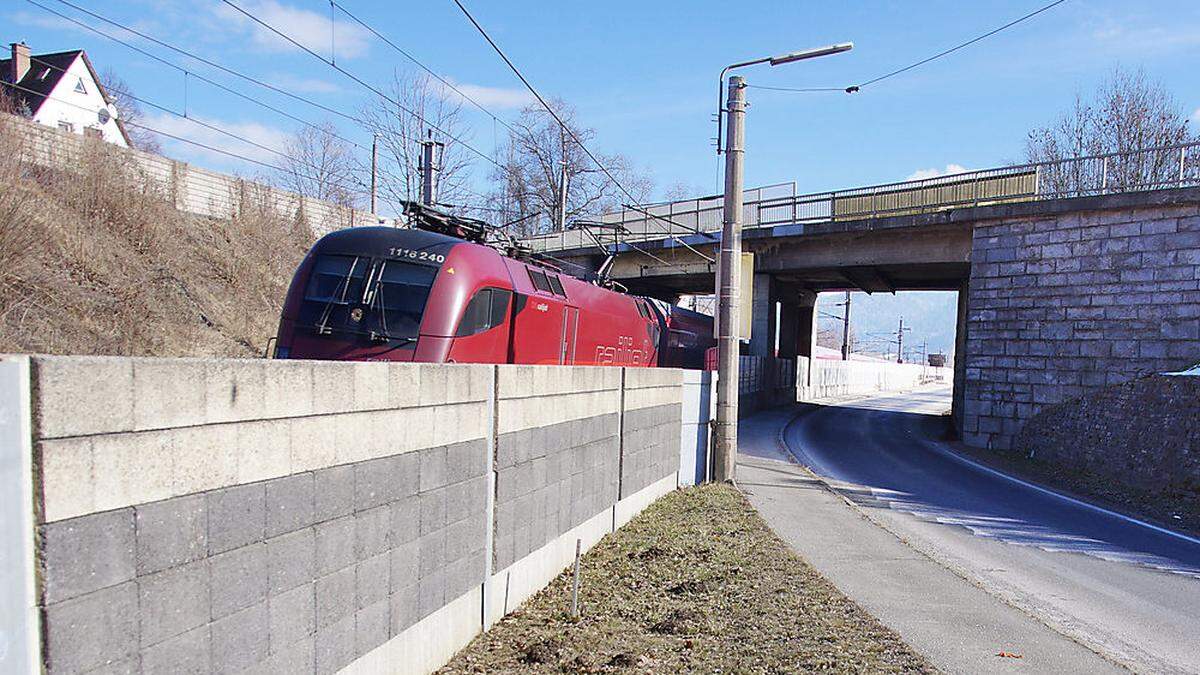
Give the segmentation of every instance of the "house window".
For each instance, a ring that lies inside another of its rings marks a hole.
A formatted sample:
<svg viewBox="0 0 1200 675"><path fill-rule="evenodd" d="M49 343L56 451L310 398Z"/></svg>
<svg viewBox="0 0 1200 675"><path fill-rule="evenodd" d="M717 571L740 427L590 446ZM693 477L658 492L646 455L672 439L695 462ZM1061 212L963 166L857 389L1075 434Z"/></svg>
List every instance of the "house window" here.
<svg viewBox="0 0 1200 675"><path fill-rule="evenodd" d="M58 128L63 131L70 133L74 133L74 124L70 122L64 121L60 121L58 124Z"/></svg>
<svg viewBox="0 0 1200 675"><path fill-rule="evenodd" d="M87 90L82 79L83 78L78 78L74 90L77 93L83 94L87 94Z"/></svg>

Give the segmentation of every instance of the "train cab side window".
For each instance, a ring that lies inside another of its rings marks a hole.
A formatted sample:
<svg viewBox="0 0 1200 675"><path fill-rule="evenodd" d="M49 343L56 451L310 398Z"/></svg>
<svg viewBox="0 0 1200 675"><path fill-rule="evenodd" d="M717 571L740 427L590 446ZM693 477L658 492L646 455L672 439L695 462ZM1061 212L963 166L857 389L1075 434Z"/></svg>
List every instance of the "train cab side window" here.
<svg viewBox="0 0 1200 675"><path fill-rule="evenodd" d="M528 268L527 269L532 285L538 290L547 293L553 293L546 273Z"/></svg>
<svg viewBox="0 0 1200 675"><path fill-rule="evenodd" d="M640 315L645 319L649 319L644 303L640 300L634 300Z"/></svg>
<svg viewBox="0 0 1200 675"><path fill-rule="evenodd" d="M551 287L554 294L564 298L567 296L558 276L554 275L547 275Z"/></svg>
<svg viewBox="0 0 1200 675"><path fill-rule="evenodd" d="M461 319L455 337L463 337L480 333L503 323L507 317L509 301L511 294L509 290L486 288L478 291L468 304Z"/></svg>

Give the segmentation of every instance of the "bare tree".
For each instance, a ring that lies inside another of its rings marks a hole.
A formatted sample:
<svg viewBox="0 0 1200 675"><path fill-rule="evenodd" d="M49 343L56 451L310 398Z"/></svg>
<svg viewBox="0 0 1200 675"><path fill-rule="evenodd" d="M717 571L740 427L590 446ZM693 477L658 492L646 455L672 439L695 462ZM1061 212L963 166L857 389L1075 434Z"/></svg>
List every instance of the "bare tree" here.
<svg viewBox="0 0 1200 675"><path fill-rule="evenodd" d="M348 207L356 206L360 198L359 179L355 176L356 162L351 147L337 136L335 128L328 120L318 125L301 127L289 141L285 148L284 172L281 177L284 187L300 195Z"/></svg>
<svg viewBox="0 0 1200 675"><path fill-rule="evenodd" d="M677 201L694 200L708 195L703 188L689 185L681 181L676 181L670 185L664 190L663 195L664 201L673 202Z"/></svg>
<svg viewBox="0 0 1200 675"><path fill-rule="evenodd" d="M488 204L500 212L505 222L529 217L514 229L520 234L531 234L553 228L558 221L564 187L562 170L565 161L566 222L584 215L596 215L619 208L621 203L630 199L587 155L578 142L587 143L594 138L595 131L578 125L574 109L557 98L550 105L573 133L566 133L553 116L538 106L527 106L513 124L500 161L502 167L492 171L495 187ZM650 176L636 170L625 156L615 155L598 155L599 160L631 193L635 202L646 202L653 186ZM531 218L536 213L542 214L541 218Z"/></svg>
<svg viewBox="0 0 1200 675"><path fill-rule="evenodd" d="M386 98L380 98L364 109L360 115L365 125L377 136L380 158L379 187L382 199L394 203L419 200L421 186L420 168L423 142L430 141L444 144L441 155L438 193L435 200L440 204L458 206L469 201L470 191L467 187L472 158L460 140L469 141L462 119L462 102L440 83L426 75L412 76L396 70Z"/></svg>
<svg viewBox="0 0 1200 675"><path fill-rule="evenodd" d="M110 102L117 110L117 120L123 126L135 149L157 154L161 154L162 150L160 143L153 133L136 125L144 121L145 115L129 84L110 68L105 70L101 76L101 82Z"/></svg>
<svg viewBox="0 0 1200 675"><path fill-rule="evenodd" d="M1191 129L1184 111L1162 85L1148 79L1142 70L1128 71L1116 68L1089 101L1077 94L1073 107L1052 124L1029 132L1025 154L1030 163L1054 162L1082 156L1115 155L1105 160L1086 162L1066 162L1050 166L1041 171L1042 189L1057 194L1085 194L1110 189L1152 188L1178 179L1181 171L1195 171L1200 158L1196 152L1190 160L1177 149L1157 150L1200 140Z"/></svg>

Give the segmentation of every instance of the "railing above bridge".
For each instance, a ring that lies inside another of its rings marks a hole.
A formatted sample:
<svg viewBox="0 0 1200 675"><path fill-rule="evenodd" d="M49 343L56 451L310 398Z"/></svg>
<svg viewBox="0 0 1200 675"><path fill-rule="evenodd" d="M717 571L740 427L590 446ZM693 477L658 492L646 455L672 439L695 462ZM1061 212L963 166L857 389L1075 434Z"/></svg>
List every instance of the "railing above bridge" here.
<svg viewBox="0 0 1200 675"><path fill-rule="evenodd" d="M1200 142L1018 165L837 191L797 195L794 182L752 189L744 192L743 229L923 214L966 207L1140 191L1200 185ZM555 251L582 248L610 247L616 244L663 240L677 241L697 235L715 240L722 227L723 196L708 197L653 204L604 215L592 225L531 237L525 240L534 251Z"/></svg>

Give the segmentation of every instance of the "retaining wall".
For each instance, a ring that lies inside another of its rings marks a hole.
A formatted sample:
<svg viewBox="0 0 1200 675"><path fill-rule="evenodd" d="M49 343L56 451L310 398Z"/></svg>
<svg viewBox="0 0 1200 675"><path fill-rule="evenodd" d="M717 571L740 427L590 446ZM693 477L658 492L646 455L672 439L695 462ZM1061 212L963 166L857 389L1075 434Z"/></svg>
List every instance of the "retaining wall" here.
<svg viewBox="0 0 1200 675"><path fill-rule="evenodd" d="M315 199L242 178L219 173L154 154L120 147L95 139L45 126L10 115L1 115L0 120L5 132L17 133L23 142L22 149L25 161L41 167L57 170L69 170L80 165L86 153L102 150L125 160L128 166L136 167L150 184L158 186L180 211L207 217L232 218L251 208L268 210L288 219L306 223L317 237L337 229L355 226L379 224L380 219L369 212Z"/></svg>
<svg viewBox="0 0 1200 675"><path fill-rule="evenodd" d="M1193 364L1200 356L1200 208L1194 204L1158 206L1151 204L1069 212L1037 218L1023 217L980 223L974 228L971 273L968 292L962 438L971 445L1008 450L1021 427L1047 405L1068 401L1105 387L1157 372L1171 371ZM1097 207L1133 197L1118 195L1093 199Z"/></svg>
<svg viewBox="0 0 1200 675"><path fill-rule="evenodd" d="M1041 461L1091 473L1121 484L1132 485L1143 489L1188 492L1200 492L1200 377L1154 375L1118 385L1105 387L1074 400L1046 407L1031 419L1016 437L1014 449Z"/></svg>
<svg viewBox="0 0 1200 675"><path fill-rule="evenodd" d="M0 516L5 602L0 618L11 647L0 654L4 672L209 672L251 669L270 672L426 672L438 667L484 628L541 588L572 560L576 538L588 547L677 484L680 457L697 453L682 446L683 373L675 370L87 357L8 357L0 363L5 449L0 456L0 495L18 506Z"/></svg>

